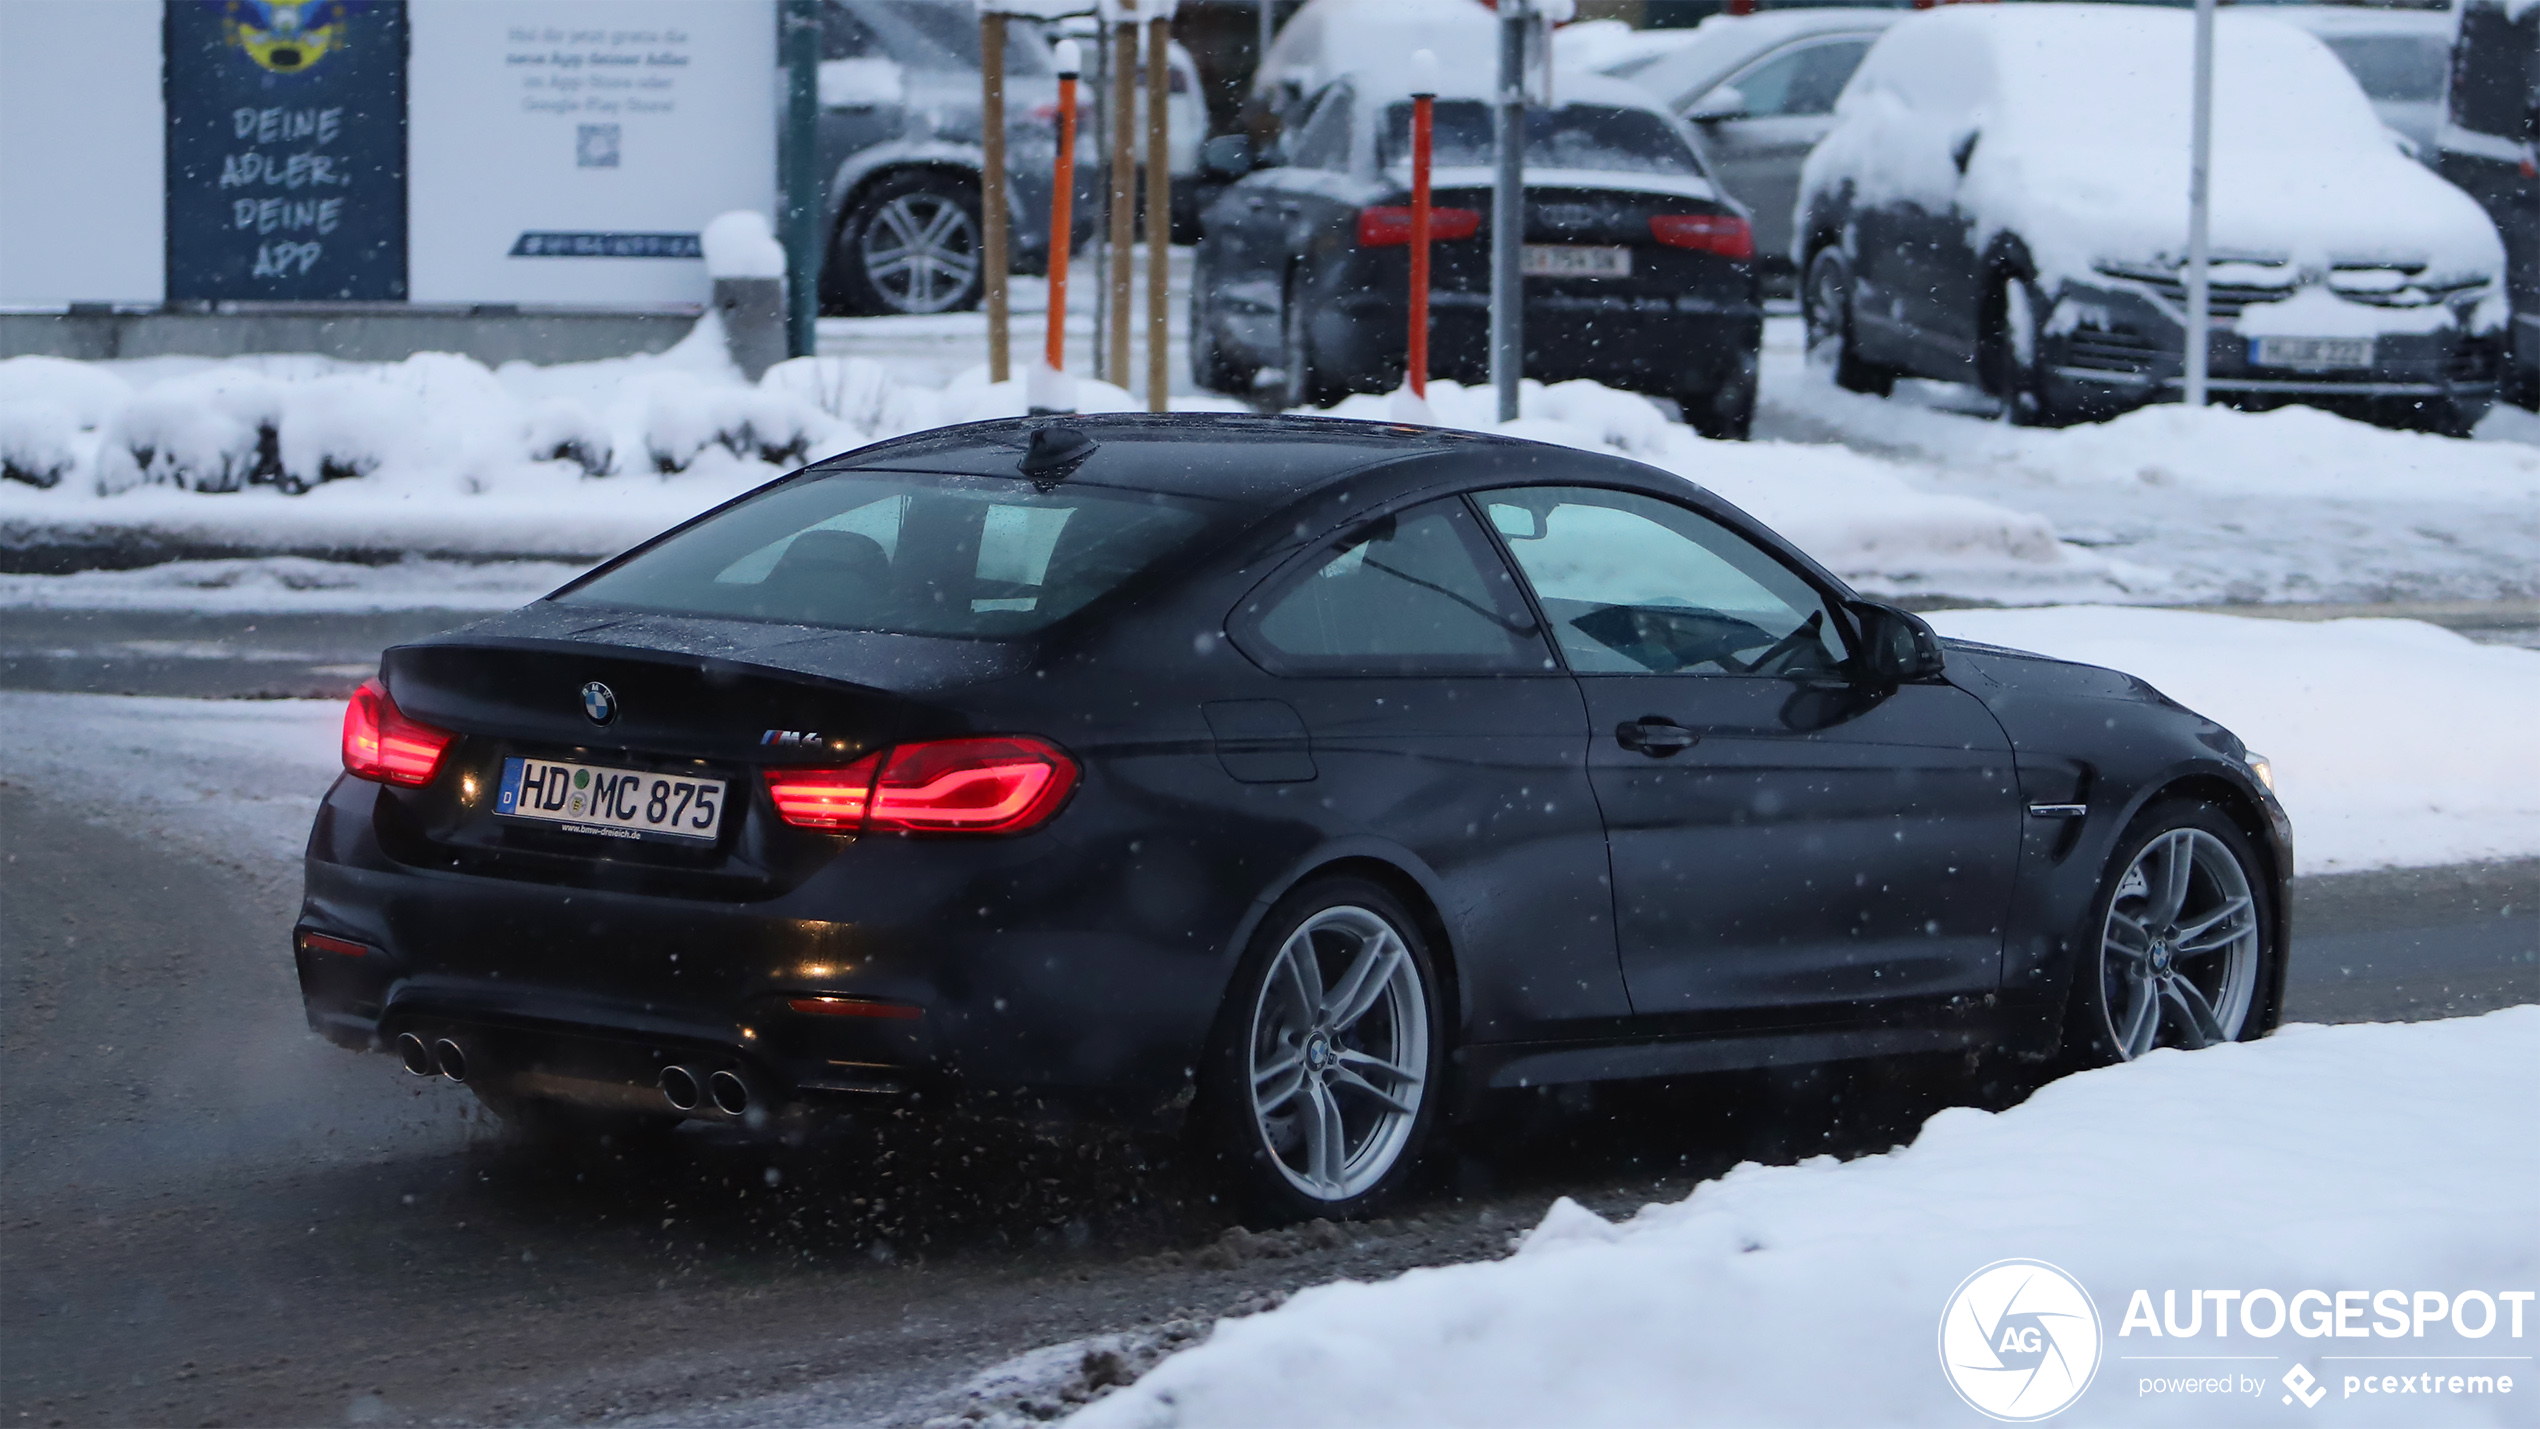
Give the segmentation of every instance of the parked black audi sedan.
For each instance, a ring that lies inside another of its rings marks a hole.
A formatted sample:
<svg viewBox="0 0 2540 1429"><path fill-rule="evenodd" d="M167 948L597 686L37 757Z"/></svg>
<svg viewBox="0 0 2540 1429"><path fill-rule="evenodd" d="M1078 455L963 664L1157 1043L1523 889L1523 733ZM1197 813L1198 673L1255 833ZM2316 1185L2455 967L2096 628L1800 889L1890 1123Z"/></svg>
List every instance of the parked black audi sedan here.
<svg viewBox="0 0 2540 1429"><path fill-rule="evenodd" d="M314 824L295 948L310 1021L325 1036L473 1086L504 1117L779 1118L1018 1092L1131 1124L1191 1126L1271 1216L1356 1213L1402 1186L1438 1125L1502 1089L1959 1048L2098 1061L2263 1034L2278 1017L2290 829L2263 766L2227 731L2123 674L1953 641L1844 583L1694 483L1626 460L1510 439L1310 418L1142 415L980 423L883 443L816 464L683 525L523 609L391 651L347 712L345 765Z"/></svg>
<svg viewBox="0 0 2540 1429"><path fill-rule="evenodd" d="M1528 112L1523 373L1546 382L1583 378L1678 401L1688 422L1707 436L1744 438L1751 423L1761 331L1760 284L1749 217L1706 176L1684 126L1638 87L1599 76L1562 76L1558 106ZM1409 319L1411 98L1381 72L1340 77L1322 89L1300 128L1259 169L1240 135L1210 141L1202 169L1235 181L1204 212L1194 271L1189 353L1199 386L1246 394L1275 369L1282 406L1327 405L1349 391L1389 391L1403 382ZM1482 76L1449 77L1434 109L1431 375L1467 383L1487 382L1494 127Z"/></svg>

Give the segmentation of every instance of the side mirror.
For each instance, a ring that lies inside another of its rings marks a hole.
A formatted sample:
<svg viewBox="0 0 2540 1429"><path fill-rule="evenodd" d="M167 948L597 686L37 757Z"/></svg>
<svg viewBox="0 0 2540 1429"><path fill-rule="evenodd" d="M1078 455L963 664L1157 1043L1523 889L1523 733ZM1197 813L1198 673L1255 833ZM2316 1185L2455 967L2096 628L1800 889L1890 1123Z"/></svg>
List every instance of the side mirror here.
<svg viewBox="0 0 2540 1429"><path fill-rule="evenodd" d="M1202 144L1198 166L1204 176L1231 181L1252 172L1256 165L1249 136L1242 134L1228 134L1209 138Z"/></svg>
<svg viewBox="0 0 2540 1429"><path fill-rule="evenodd" d="M1746 117L1749 111L1746 97L1736 87L1724 84L1713 88L1694 102L1686 111L1684 117L1692 123L1707 124Z"/></svg>
<svg viewBox="0 0 2540 1429"><path fill-rule="evenodd" d="M1944 653L1935 632L1922 618L1895 606L1873 601L1856 601L1849 608L1861 632L1861 668L1870 679L1882 683L1910 683L1938 678L1944 671Z"/></svg>

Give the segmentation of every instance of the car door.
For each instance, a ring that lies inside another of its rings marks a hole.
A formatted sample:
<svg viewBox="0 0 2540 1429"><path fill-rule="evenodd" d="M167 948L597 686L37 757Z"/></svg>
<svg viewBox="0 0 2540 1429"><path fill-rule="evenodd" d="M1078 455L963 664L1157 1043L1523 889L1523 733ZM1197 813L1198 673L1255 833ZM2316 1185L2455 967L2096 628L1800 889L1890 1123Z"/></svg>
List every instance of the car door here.
<svg viewBox="0 0 2540 1429"><path fill-rule="evenodd" d="M1708 169L1727 191L1750 210L1757 253L1783 259L1789 254L1802 163L1832 125L1834 100L1868 51L1874 35L1842 34L1813 38L1787 45L1755 61L1696 98L1684 111L1702 139Z"/></svg>
<svg viewBox="0 0 2540 1429"><path fill-rule="evenodd" d="M1210 242L1215 245L1224 227L1223 261L1210 261L1211 301L1220 315L1220 332L1252 362L1274 366L1282 361L1282 321L1292 277L1316 226L1331 221L1330 178L1348 165L1352 119L1351 91L1346 83L1334 83L1317 97L1307 119L1283 144L1278 163L1239 182L1211 212Z"/></svg>
<svg viewBox="0 0 2540 1429"><path fill-rule="evenodd" d="M1430 872L1453 942L1469 1037L1478 1041L1539 1040L1630 1013L1613 947L1604 829L1581 757L1589 731L1576 684L1561 669L1495 546L1460 498L1445 498L1366 522L1290 562L1244 602L1228 625L1236 646L1274 676L1277 698L1297 713L1309 743L1314 782L1296 785L1300 819L1318 820L1329 846L1352 843L1386 858L1403 849Z"/></svg>
<svg viewBox="0 0 2540 1429"><path fill-rule="evenodd" d="M1823 592L1760 544L1692 508L1640 493L1581 487L1524 487L1477 494L1545 613L1588 706L1590 779L1606 821L1619 954L1635 1014L1716 1014L1763 1023L1863 1015L1885 1003L1980 995L1995 990L2018 853L2020 811L2008 738L1976 698L1944 682L1881 685L1859 677L1842 620Z"/></svg>

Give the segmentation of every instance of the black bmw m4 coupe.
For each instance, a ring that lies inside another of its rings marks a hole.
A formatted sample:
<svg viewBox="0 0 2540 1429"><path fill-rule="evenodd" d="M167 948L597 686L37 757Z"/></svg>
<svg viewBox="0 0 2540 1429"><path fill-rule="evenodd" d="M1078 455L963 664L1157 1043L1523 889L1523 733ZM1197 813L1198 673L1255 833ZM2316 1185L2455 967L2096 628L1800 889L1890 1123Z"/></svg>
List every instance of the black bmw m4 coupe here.
<svg viewBox="0 0 2540 1429"><path fill-rule="evenodd" d="M1269 1216L1350 1215L1400 1190L1440 1125L1501 1089L1959 1049L2088 1063L2262 1035L2279 1014L2291 832L2263 762L2230 733L2125 674L1955 641L1869 599L1694 482L1622 459L1511 439L1319 419L1216 415L994 421L882 443L806 468L681 526L520 610L391 651L346 714L343 776L316 817L294 950L311 1024L329 1039L466 1083L509 1121L634 1129L702 1117L770 1128L837 1111L1018 1095L1126 1124L1188 1128Z"/></svg>

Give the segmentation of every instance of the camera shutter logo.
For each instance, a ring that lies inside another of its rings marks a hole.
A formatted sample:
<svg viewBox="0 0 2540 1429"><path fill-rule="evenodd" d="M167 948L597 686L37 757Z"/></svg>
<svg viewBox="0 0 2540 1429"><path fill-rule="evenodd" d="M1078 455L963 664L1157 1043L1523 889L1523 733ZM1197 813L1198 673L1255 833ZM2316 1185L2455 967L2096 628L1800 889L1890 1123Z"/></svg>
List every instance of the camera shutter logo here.
<svg viewBox="0 0 2540 1429"><path fill-rule="evenodd" d="M2076 1280L2050 1263L2013 1258L1988 1264L1962 1282L1947 1302L1940 1326L1939 1351L1945 1374L1963 1400L1988 1417L2008 1422L2032 1422L2052 1417L2077 1401L2090 1385L2103 1355L2102 1327L2095 1305Z"/></svg>

